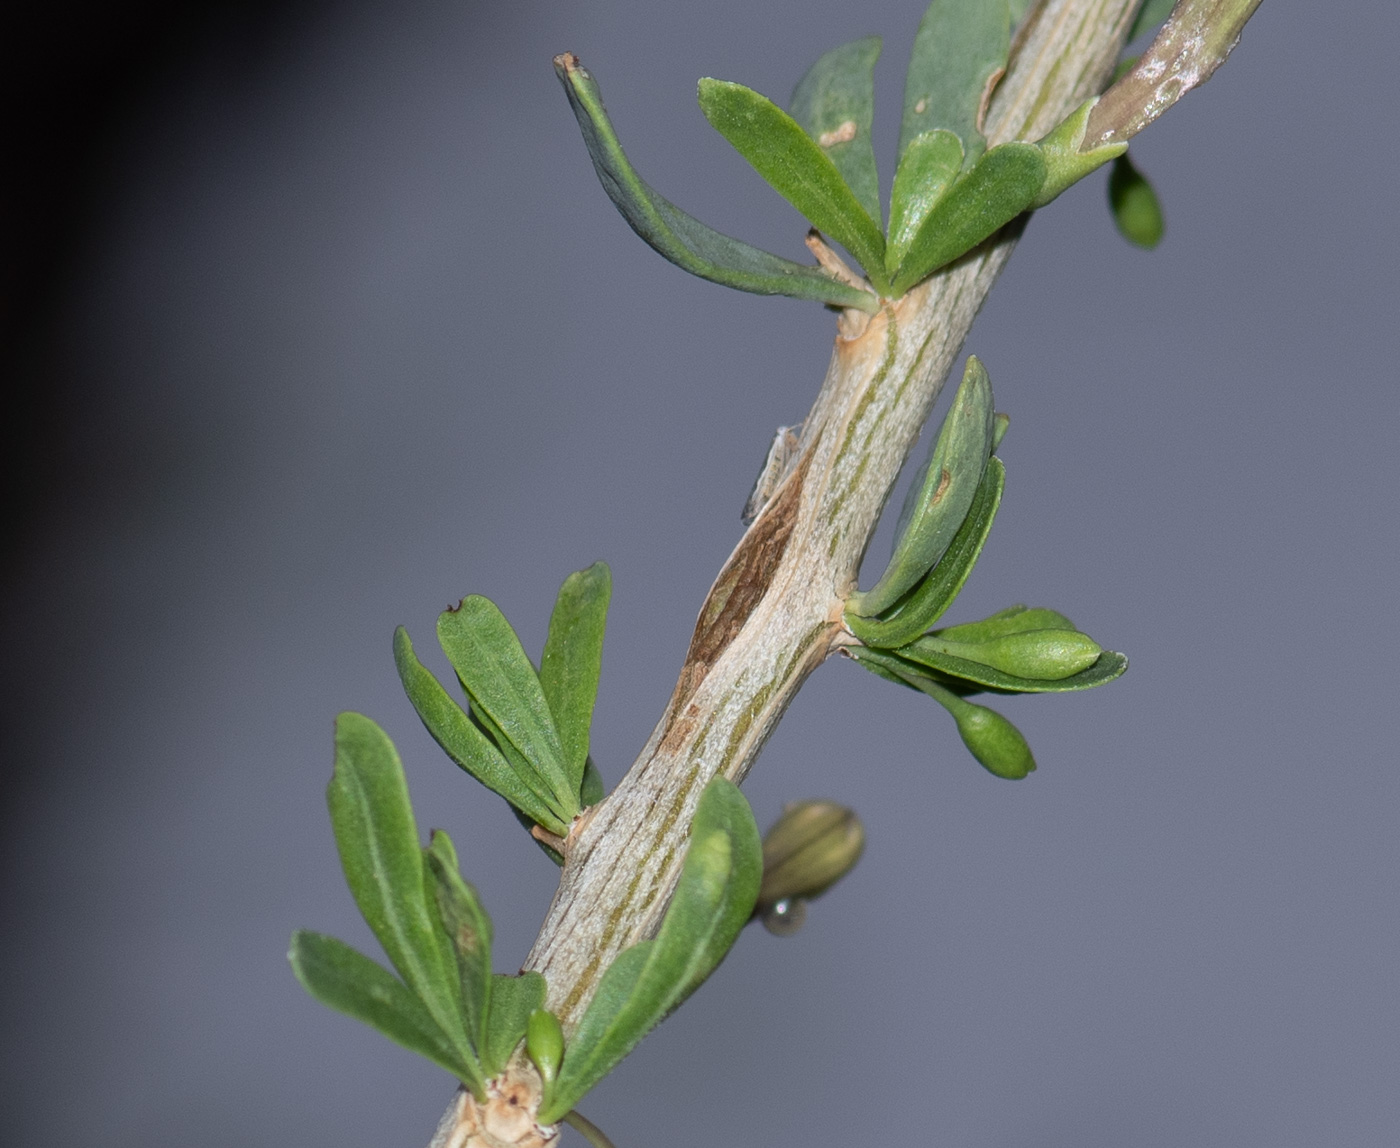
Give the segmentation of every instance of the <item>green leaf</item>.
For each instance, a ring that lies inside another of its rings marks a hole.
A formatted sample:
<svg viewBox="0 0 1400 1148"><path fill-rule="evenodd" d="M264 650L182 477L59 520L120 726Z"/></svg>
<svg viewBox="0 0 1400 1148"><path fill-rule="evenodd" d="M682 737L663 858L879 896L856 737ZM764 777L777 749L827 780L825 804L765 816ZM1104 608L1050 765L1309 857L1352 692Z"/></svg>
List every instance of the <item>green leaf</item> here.
<svg viewBox="0 0 1400 1148"><path fill-rule="evenodd" d="M486 1026L491 990L491 967L492 925L475 889L461 878L455 850L448 835L443 830L433 830L429 847L423 852L433 883L433 889L440 918L451 946L452 956L460 979L463 1025L479 1057L486 1045Z"/></svg>
<svg viewBox="0 0 1400 1148"><path fill-rule="evenodd" d="M1040 681L1060 680L1077 674L1095 663L1103 650L1091 637L1072 629L1032 629L1012 632L977 641L959 641L940 635L930 635L906 646L904 656L920 661L923 652L973 661L1010 675Z"/></svg>
<svg viewBox="0 0 1400 1148"><path fill-rule="evenodd" d="M1164 23L1171 14L1176 0L1145 0L1139 10L1125 44L1130 43Z"/></svg>
<svg viewBox="0 0 1400 1148"><path fill-rule="evenodd" d="M934 636L955 641L976 642L1029 630L1055 629L1076 630L1072 621L1059 612L1044 608L1029 608L1021 603L998 612L984 619L934 630Z"/></svg>
<svg viewBox="0 0 1400 1148"><path fill-rule="evenodd" d="M1138 246L1149 250L1156 247L1164 236L1165 225L1160 203L1150 183L1124 153L1115 160L1108 183L1109 202L1116 226L1125 239Z"/></svg>
<svg viewBox="0 0 1400 1148"><path fill-rule="evenodd" d="M410 638L403 627L398 627L394 639L395 660L405 692L431 736L457 765L507 801L531 821L561 835L567 831L567 821L551 808L552 794L532 771L523 777L514 770L499 750L416 657Z"/></svg>
<svg viewBox="0 0 1400 1148"><path fill-rule="evenodd" d="M474 711L490 721L493 734L499 731L498 744L509 743L539 775L552 793L551 808L567 823L578 811L579 778L570 779L552 716L537 675L516 634L495 604L480 595L469 595L456 608L445 611L438 619L437 637L471 701Z"/></svg>
<svg viewBox="0 0 1400 1148"><path fill-rule="evenodd" d="M890 287L896 298L937 270L979 245L1030 206L1046 180L1046 166L1041 151L1034 143L1012 142L991 149L952 186L923 221Z"/></svg>
<svg viewBox="0 0 1400 1148"><path fill-rule="evenodd" d="M565 765L574 793L580 793L588 756L589 734L600 673L603 642L611 591L611 578L608 566L600 561L587 569L570 574L561 586L552 615L540 665L539 682L557 730Z"/></svg>
<svg viewBox="0 0 1400 1148"><path fill-rule="evenodd" d="M461 1023L456 973L444 960L435 913L426 898L424 872L418 833L400 760L390 740L374 722L358 713L342 713L337 720L335 768L326 796L346 881L362 914L402 978L423 1003L430 1015L464 1056L469 1049Z"/></svg>
<svg viewBox="0 0 1400 1148"><path fill-rule="evenodd" d="M363 1022L404 1047L423 1056L459 1079L479 1098L484 1099L485 1091L479 1066L459 1050L428 1013L421 1001L401 982L382 966L334 937L300 929L293 934L288 957L297 978L311 996L323 1004Z"/></svg>
<svg viewBox="0 0 1400 1148"><path fill-rule="evenodd" d="M1081 150L1090 115L1100 98L1095 97L1088 100L1036 143L1046 164L1045 180L1029 206L1034 209L1045 206L1065 190L1108 161L1124 155L1128 144L1121 142Z"/></svg>
<svg viewBox="0 0 1400 1148"><path fill-rule="evenodd" d="M768 98L740 84L706 78L699 81L699 103L707 119L777 192L785 197L807 220L829 237L844 245L870 277L878 292L885 293L884 238L878 226L856 196L829 155L790 116Z"/></svg>
<svg viewBox="0 0 1400 1148"><path fill-rule="evenodd" d="M943 556L967 516L980 485L990 453L993 430L993 400L990 379L976 356L969 357L962 381L921 475L912 487L900 519L904 520L889 564L875 586L850 598L846 612L870 618L887 610L914 587Z"/></svg>
<svg viewBox="0 0 1400 1148"><path fill-rule="evenodd" d="M986 143L978 127L979 112L991 78L1006 67L1010 41L1010 11L1006 0L933 0L924 14L915 37L906 83L899 147L901 158L913 138L927 131L945 127L963 140L966 164L973 164L983 152Z"/></svg>
<svg viewBox="0 0 1400 1148"><path fill-rule="evenodd" d="M482 1052L482 1062L488 1076L493 1078L502 1072L515 1049L525 1037L530 1016L543 1005L547 988L545 978L535 971L526 971L517 976L497 974L492 979L486 1046Z"/></svg>
<svg viewBox="0 0 1400 1148"><path fill-rule="evenodd" d="M989 460L971 508L943 557L909 596L883 619L868 619L848 612L844 618L847 628L869 647L898 647L912 641L930 627L950 606L960 592L979 557L996 516L1004 489L1005 469L1000 459L994 457Z"/></svg>
<svg viewBox="0 0 1400 1148"><path fill-rule="evenodd" d="M567 1049L551 1098L540 1110L540 1122L551 1123L573 1108L647 1033L701 984L726 954L753 911L761 879L762 853L759 833L746 799L733 784L718 776L705 787L691 825L690 842L679 881L656 939L639 943L623 951L605 973Z"/></svg>
<svg viewBox="0 0 1400 1148"><path fill-rule="evenodd" d="M1059 680L1041 680L1018 677L974 661L943 655L929 649L917 649L917 642L896 651L854 649L847 652L860 662L875 661L894 673L923 675L961 693L976 693L984 690L1003 693L1048 693L1075 692L1103 685L1121 676L1129 665L1124 654L1105 650L1093 665L1079 673Z"/></svg>
<svg viewBox="0 0 1400 1148"><path fill-rule="evenodd" d="M924 222L959 176L963 161L963 145L957 134L945 129L936 129L916 136L902 154L892 187L889 238L886 253L886 268L892 277L899 268Z"/></svg>
<svg viewBox="0 0 1400 1148"><path fill-rule="evenodd" d="M874 99L873 70L881 51L881 39L873 35L838 47L820 57L797 84L791 100L792 116L825 151L877 227L881 218L878 174L871 136Z"/></svg>
<svg viewBox="0 0 1400 1148"><path fill-rule="evenodd" d="M880 300L871 292L843 283L818 268L786 260L719 233L675 207L643 182L624 154L604 108L596 82L573 55L564 54L555 58L555 69L565 89L599 179L613 203L639 237L670 262L699 277L733 288L759 294L788 296L876 313Z"/></svg>
<svg viewBox="0 0 1400 1148"><path fill-rule="evenodd" d="M1012 27L1018 26L1037 0L1011 0L1009 6Z"/></svg>
<svg viewBox="0 0 1400 1148"><path fill-rule="evenodd" d="M601 802L606 794L606 790L603 779L590 756L586 761L584 774L580 789L580 797L581 803L585 808Z"/></svg>

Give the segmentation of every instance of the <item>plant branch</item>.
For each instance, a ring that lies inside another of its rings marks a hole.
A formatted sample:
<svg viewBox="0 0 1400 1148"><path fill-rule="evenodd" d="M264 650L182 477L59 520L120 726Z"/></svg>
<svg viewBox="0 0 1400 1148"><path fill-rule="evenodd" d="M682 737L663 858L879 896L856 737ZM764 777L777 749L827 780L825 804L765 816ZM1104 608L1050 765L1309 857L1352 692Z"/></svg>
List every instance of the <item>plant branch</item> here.
<svg viewBox="0 0 1400 1148"><path fill-rule="evenodd" d="M526 964L547 976L550 1006L569 1032L589 1000L600 976L622 949L654 933L680 870L687 827L704 784L717 773L740 782L805 677L825 659L841 636L840 616L881 509L981 305L1014 246L1020 230L1014 226L872 317L846 311L825 381L803 428L800 450L786 475L725 564L704 603L674 694L644 750L613 794L574 829L558 891ZM1112 69L1135 8L1134 0L1050 0L1038 9L987 112L989 142L1039 137L1100 88Z"/></svg>
<svg viewBox="0 0 1400 1148"><path fill-rule="evenodd" d="M548 978L548 1003L570 1035L608 966L623 949L655 933L679 874L688 828L701 792L716 773L740 783L803 681L842 641L841 611L885 502L984 300L1019 238L1022 224L1013 225L874 315L843 311L826 379L805 422L795 459L717 576L702 608L675 690L649 741L615 792L576 823L567 841L560 885L525 966ZM1111 72L1137 5L1136 0L1046 0L1032 12L1009 67L987 109L985 128L990 143L1040 137L1100 90Z"/></svg>

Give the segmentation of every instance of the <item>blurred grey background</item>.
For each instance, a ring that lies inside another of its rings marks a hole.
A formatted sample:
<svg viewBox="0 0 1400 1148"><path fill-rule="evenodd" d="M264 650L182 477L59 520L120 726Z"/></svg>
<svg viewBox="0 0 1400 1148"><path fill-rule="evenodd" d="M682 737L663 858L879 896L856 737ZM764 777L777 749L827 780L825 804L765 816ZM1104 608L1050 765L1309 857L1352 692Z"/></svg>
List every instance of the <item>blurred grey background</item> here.
<svg viewBox="0 0 1400 1148"><path fill-rule="evenodd" d="M667 698L703 593L740 533L739 511L774 427L801 418L821 381L834 324L819 306L736 294L681 274L635 240L597 186L549 59L568 48L597 74L624 143L650 183L714 226L799 258L803 224L704 123L693 100L698 75L736 79L783 100L810 60L847 38L883 34L877 142L887 178L917 0L542 3L323 2L29 13L33 35L12 34L9 310L3 697L4 1142L19 1146L424 1146L452 1087L442 1072L304 997L284 962L289 931L307 925L373 948L340 876L323 803L334 713L355 707L383 722L403 751L421 824L448 827L497 924L497 968L519 964L552 892L554 873L502 806L445 761L400 695L388 642L401 621L428 647L436 612L469 591L494 597L537 652L555 589L567 572L605 557L616 583L593 751L610 785L625 771ZM825 796L856 806L870 833L866 859L789 940L752 930L697 999L659 1029L582 1107L620 1146L907 1144L989 1148L1359 1148L1400 1143L1400 787L1395 746L1397 185L1394 4L1301 5L1272 0L1221 73L1133 144L1167 211L1167 239L1152 255L1127 247L1109 223L1102 173L1038 214L970 339L1013 417L1002 518L954 621L1023 601L1059 608L1134 663L1122 682L1085 696L1008 699L1041 764L1026 783L997 782L975 765L936 706L835 661L807 684L746 786L763 825L791 798Z"/></svg>

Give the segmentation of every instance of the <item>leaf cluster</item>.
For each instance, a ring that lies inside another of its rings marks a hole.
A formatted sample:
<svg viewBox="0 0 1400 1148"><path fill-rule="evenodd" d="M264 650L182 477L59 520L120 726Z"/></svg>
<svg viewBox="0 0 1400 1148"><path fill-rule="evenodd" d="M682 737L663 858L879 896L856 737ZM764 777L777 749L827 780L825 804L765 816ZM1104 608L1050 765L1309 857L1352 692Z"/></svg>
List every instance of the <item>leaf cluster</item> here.
<svg viewBox="0 0 1400 1148"><path fill-rule="evenodd" d="M460 706L417 657L407 631L400 626L394 637L395 660L405 691L428 731L456 764L509 802L524 819L563 839L580 810L602 798L602 783L588 756L589 733L601 667L602 647L611 592L611 574L602 562L568 576L558 593L538 673L527 657L514 631L494 602L475 594L439 615L436 634L469 703Z"/></svg>
<svg viewBox="0 0 1400 1148"><path fill-rule="evenodd" d="M485 1099L485 1080L499 1073L524 1036L529 1015L544 1003L545 981L537 972L508 976L491 973L492 923L472 886L461 878L455 847L444 831L434 831L428 848L421 848L401 762L389 738L372 720L357 713L343 713L337 721L335 766L327 797L337 845L350 893L399 976L334 937L301 929L293 935L289 957L295 975L314 998L365 1023L455 1075L480 1101Z"/></svg>
<svg viewBox="0 0 1400 1148"><path fill-rule="evenodd" d="M1033 756L1020 733L1000 713L964 700L974 693L1062 693L1092 688L1117 678L1128 668L1126 658L1101 646L1057 611L1014 606L980 621L941 629L931 629L956 599L983 549L1005 490L1005 466L994 453L1010 420L995 413L990 378L976 357L970 357L962 380L931 451L903 506L891 560L873 588L849 597L843 621L860 645L846 648L847 655L878 676L927 694L949 711L973 756L998 777L1022 778L1035 768Z"/></svg>
<svg viewBox="0 0 1400 1148"><path fill-rule="evenodd" d="M1079 151L1092 100L1040 141L1013 141L989 149L980 123L992 90L1007 66L1013 17L1023 15L1004 0L933 0L919 24L906 77L903 112L887 229L883 226L876 159L871 140L874 98L873 70L882 46L878 36L854 41L824 54L798 82L788 110L742 84L707 78L699 80L699 103L706 118L767 182L824 235L842 245L865 273L867 286L822 269L797 264L722 235L669 203L641 180L622 151L593 79L572 54L554 60L600 180L624 218L657 252L691 273L740 290L797 297L873 312L885 298L898 298L929 275L975 248L1024 211L1045 204L1099 165L1122 154L1126 144Z"/></svg>

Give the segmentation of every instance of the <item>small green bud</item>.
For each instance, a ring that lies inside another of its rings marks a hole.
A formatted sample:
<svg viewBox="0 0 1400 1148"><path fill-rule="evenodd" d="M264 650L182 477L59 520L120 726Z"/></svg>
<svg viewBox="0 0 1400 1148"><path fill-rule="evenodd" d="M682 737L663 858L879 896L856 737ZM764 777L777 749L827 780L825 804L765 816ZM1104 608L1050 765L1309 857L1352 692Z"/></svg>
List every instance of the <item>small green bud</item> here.
<svg viewBox="0 0 1400 1148"><path fill-rule="evenodd" d="M1129 160L1126 154L1115 159L1108 183L1108 193L1111 210L1118 230L1129 242L1146 249L1153 249L1160 243L1165 231L1164 219L1160 203L1149 181Z"/></svg>
<svg viewBox="0 0 1400 1148"><path fill-rule="evenodd" d="M547 1091L553 1083L557 1075L564 1051L564 1039L560 1023L553 1013L545 1009L536 1009L530 1015L527 1022L526 1041L527 1053L535 1065Z"/></svg>
<svg viewBox="0 0 1400 1148"><path fill-rule="evenodd" d="M1039 629L1006 634L980 642L948 641L945 636L929 640L943 653L977 662L1017 677L1036 680L1061 680L1084 670L1095 663L1103 649L1087 635L1069 629Z"/></svg>
<svg viewBox="0 0 1400 1148"><path fill-rule="evenodd" d="M994 710L965 701L956 707L948 707L953 714L963 741L975 758L993 775L1006 779L1021 780L1037 768L1030 748L1023 736L1011 722Z"/></svg>
<svg viewBox="0 0 1400 1148"><path fill-rule="evenodd" d="M781 934L795 932L806 914L801 902L820 895L854 867L864 848L864 830L856 814L848 808L827 801L806 801L789 804L763 839L763 872L756 909L770 931Z"/></svg>

